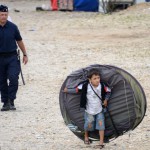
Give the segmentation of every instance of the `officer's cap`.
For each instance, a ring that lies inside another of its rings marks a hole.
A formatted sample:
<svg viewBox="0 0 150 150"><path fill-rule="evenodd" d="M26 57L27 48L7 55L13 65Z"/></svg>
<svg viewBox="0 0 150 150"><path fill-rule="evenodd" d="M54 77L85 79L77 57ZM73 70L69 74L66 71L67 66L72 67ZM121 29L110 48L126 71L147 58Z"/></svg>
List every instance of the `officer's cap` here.
<svg viewBox="0 0 150 150"><path fill-rule="evenodd" d="M0 12L8 12L8 7L3 5L0 5Z"/></svg>

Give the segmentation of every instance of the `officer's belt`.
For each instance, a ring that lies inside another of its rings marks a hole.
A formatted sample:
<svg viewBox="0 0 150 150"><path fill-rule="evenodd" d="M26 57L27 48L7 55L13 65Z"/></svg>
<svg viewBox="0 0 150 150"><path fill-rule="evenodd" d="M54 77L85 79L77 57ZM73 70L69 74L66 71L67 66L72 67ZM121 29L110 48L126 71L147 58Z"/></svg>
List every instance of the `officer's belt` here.
<svg viewBox="0 0 150 150"><path fill-rule="evenodd" d="M6 56L7 57L15 55L17 55L17 51L14 51L10 52L0 52L0 57Z"/></svg>

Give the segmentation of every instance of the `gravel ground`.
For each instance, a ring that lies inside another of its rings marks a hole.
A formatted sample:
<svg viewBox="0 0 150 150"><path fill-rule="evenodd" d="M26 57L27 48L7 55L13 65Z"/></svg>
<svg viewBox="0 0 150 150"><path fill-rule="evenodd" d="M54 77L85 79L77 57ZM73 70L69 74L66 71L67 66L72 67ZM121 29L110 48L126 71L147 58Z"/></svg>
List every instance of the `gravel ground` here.
<svg viewBox="0 0 150 150"><path fill-rule="evenodd" d="M25 87L22 85L21 78L17 98L15 102L17 109L15 112L0 112L0 150L84 150L88 150L95 149L95 143L88 147L84 145L82 141L75 136L65 125L59 109L59 90L67 75L71 73L74 70L96 63L114 65L124 69L133 75L141 84L145 92L148 102L148 106L145 118L137 128L129 133L118 138L106 145L105 150L150 150L150 91L150 21L150 4L142 4L131 7L126 10L105 15L98 13L74 12L51 12L53 11L36 12L34 7L44 4L49 6L49 0L0 0L2 4L8 5L10 9L10 15L14 23L16 23L20 30L29 55L29 62L27 66L22 66L26 83ZM15 9L19 10L21 12L14 12Z"/></svg>

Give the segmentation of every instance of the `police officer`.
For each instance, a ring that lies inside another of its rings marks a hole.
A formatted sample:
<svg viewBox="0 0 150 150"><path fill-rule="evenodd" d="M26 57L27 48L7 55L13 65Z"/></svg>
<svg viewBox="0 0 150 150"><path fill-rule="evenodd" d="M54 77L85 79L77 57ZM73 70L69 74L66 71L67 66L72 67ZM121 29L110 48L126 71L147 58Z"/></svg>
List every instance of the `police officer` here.
<svg viewBox="0 0 150 150"><path fill-rule="evenodd" d="M16 95L18 88L18 82L20 70L20 62L18 59L17 51L17 47L18 45L23 54L23 62L25 65L28 61L28 59L25 47L21 36L17 26L13 23L7 20L8 18L8 7L3 5L0 5L0 86L1 100L3 104L1 111L16 110L16 108L14 104L14 100L16 99Z"/></svg>

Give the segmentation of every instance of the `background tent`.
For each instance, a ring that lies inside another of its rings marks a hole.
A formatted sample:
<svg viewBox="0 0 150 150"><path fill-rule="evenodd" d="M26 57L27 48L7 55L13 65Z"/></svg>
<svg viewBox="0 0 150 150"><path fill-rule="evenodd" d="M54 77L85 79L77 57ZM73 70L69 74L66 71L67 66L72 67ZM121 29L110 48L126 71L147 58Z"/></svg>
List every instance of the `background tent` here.
<svg viewBox="0 0 150 150"><path fill-rule="evenodd" d="M79 84L87 79L87 72L92 68L97 68L100 72L101 76L101 80L110 87L112 88L112 94L109 101L108 106L108 110L105 114L106 126L105 135L105 139L109 139L116 138L122 135L127 131L135 129L143 119L146 111L146 98L143 90L141 86L138 82L134 77L124 70L113 66L103 65L93 65L88 67L80 69L70 74L66 79L61 87L59 99L60 103L60 107L62 115L66 124L74 134L78 136L79 138L84 139L83 127L84 125L84 109L80 109L80 94L67 94L61 91L66 87L71 88L75 88ZM91 139L98 140L99 138L98 131L94 131L89 134Z"/></svg>
<svg viewBox="0 0 150 150"><path fill-rule="evenodd" d="M73 9L73 0L58 0L58 4L59 10L63 10L61 11L65 10L63 11L67 10L72 11Z"/></svg>
<svg viewBox="0 0 150 150"><path fill-rule="evenodd" d="M58 4L57 6L58 0L50 0L51 2L52 11L53 10L58 10Z"/></svg>
<svg viewBox="0 0 150 150"><path fill-rule="evenodd" d="M91 11L95 12L98 11L99 4L99 0L74 0L74 10L77 11Z"/></svg>

